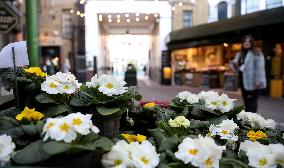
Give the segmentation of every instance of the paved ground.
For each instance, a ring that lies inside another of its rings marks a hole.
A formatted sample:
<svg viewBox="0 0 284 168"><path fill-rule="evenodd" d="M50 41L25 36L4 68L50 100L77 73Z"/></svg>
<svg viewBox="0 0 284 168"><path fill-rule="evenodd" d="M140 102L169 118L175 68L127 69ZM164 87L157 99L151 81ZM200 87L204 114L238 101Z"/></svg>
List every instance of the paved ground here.
<svg viewBox="0 0 284 168"><path fill-rule="evenodd" d="M185 90L189 91L193 93L197 93L201 91L202 90L209 90L206 88L198 87L200 88L185 86L164 86L152 81L144 79L140 79L139 82L139 89L142 95L144 100L161 100L163 101L172 99L177 93ZM267 118L271 118L278 122L283 123L284 123L284 99L278 99L267 97L260 97L259 102L259 108L258 113L260 113L263 117ZM227 94L232 98L238 99L238 104L242 104L241 92L235 92L225 91L226 95ZM222 89L212 89L219 92L220 93L224 92Z"/></svg>

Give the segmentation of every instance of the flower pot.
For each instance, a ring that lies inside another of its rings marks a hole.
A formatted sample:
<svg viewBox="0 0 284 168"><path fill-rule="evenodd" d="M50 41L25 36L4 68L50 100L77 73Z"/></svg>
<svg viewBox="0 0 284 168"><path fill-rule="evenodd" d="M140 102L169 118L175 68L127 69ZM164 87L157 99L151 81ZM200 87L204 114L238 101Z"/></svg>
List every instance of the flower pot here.
<svg viewBox="0 0 284 168"><path fill-rule="evenodd" d="M89 109L90 114L93 114L92 119L94 125L98 127L100 131L99 135L108 137L109 138L113 138L117 135L119 134L120 126L120 121L121 115L115 114L104 116L98 113L96 109L97 108L93 108Z"/></svg>

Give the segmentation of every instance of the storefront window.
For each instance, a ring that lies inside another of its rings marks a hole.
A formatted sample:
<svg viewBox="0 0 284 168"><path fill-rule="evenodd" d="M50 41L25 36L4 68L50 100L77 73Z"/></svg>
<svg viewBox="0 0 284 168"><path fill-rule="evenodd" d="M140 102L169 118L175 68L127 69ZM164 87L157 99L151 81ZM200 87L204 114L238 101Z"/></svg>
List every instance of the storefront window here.
<svg viewBox="0 0 284 168"><path fill-rule="evenodd" d="M266 0L266 8L268 9L277 7L282 6L282 0Z"/></svg>
<svg viewBox="0 0 284 168"><path fill-rule="evenodd" d="M193 26L192 25L192 11L185 10L184 12L183 10L183 24L184 28L189 27Z"/></svg>
<svg viewBox="0 0 284 168"><path fill-rule="evenodd" d="M259 1L251 0L246 0L246 13L251 13L257 11L258 11L259 7Z"/></svg>

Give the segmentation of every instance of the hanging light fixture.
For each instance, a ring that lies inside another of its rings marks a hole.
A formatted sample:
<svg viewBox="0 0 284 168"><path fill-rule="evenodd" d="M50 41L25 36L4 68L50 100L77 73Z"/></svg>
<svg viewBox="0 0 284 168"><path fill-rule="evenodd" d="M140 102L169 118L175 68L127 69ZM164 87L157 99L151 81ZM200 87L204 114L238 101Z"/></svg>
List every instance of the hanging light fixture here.
<svg viewBox="0 0 284 168"><path fill-rule="evenodd" d="M130 21L129 17L127 20L128 24Z"/></svg>
<svg viewBox="0 0 284 168"><path fill-rule="evenodd" d="M81 14L80 11L77 11L76 15L77 14L79 16Z"/></svg>
<svg viewBox="0 0 284 168"><path fill-rule="evenodd" d="M172 9L172 11L175 11L176 8L173 6Z"/></svg>
<svg viewBox="0 0 284 168"><path fill-rule="evenodd" d="M181 2L183 1L179 2L179 6L183 6L183 2Z"/></svg>
<svg viewBox="0 0 284 168"><path fill-rule="evenodd" d="M112 16L110 15L108 15L108 17L110 20Z"/></svg>
<svg viewBox="0 0 284 168"><path fill-rule="evenodd" d="M111 21L112 23L112 19L108 19L109 24Z"/></svg>
<svg viewBox="0 0 284 168"><path fill-rule="evenodd" d="M128 19L129 15L130 14L125 14L125 18L126 16Z"/></svg>
<svg viewBox="0 0 284 168"><path fill-rule="evenodd" d="M70 9L70 13L73 14L74 12L74 10L72 9Z"/></svg>
<svg viewBox="0 0 284 168"><path fill-rule="evenodd" d="M156 17L157 19L158 15L157 13L153 15L155 16L153 17Z"/></svg>
<svg viewBox="0 0 284 168"><path fill-rule="evenodd" d="M99 16L99 20L100 22L103 21L103 18L101 14Z"/></svg>
<svg viewBox="0 0 284 168"><path fill-rule="evenodd" d="M145 20L148 20L148 16L145 16Z"/></svg>
<svg viewBox="0 0 284 168"><path fill-rule="evenodd" d="M139 18L136 18L136 21L139 22Z"/></svg>
<svg viewBox="0 0 284 168"><path fill-rule="evenodd" d="M117 19L117 23L120 23L122 21L119 19Z"/></svg>
<svg viewBox="0 0 284 168"><path fill-rule="evenodd" d="M120 15L117 15L117 18L120 19Z"/></svg>

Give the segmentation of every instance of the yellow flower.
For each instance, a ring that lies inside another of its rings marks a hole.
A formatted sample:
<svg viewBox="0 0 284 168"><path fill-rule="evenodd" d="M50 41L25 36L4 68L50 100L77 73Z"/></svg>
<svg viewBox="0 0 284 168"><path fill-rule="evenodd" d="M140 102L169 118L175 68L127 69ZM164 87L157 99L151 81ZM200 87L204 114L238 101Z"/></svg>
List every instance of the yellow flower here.
<svg viewBox="0 0 284 168"><path fill-rule="evenodd" d="M45 115L37 111L35 111L35 108L31 109L27 107L25 107L23 111L19 114L16 117L17 120L20 121L25 118L26 119L32 121L30 120L37 121L41 120L44 116Z"/></svg>
<svg viewBox="0 0 284 168"><path fill-rule="evenodd" d="M44 73L39 67L31 67L27 69L24 69L24 71L28 73L35 74L37 76L45 77L47 74L48 73Z"/></svg>
<svg viewBox="0 0 284 168"><path fill-rule="evenodd" d="M267 138L268 137L267 134L261 131L258 131L256 132L252 130L251 130L247 133L247 137L252 141L256 141L258 139Z"/></svg>
<svg viewBox="0 0 284 168"><path fill-rule="evenodd" d="M138 133L136 137L136 135L126 134L121 134L129 143L134 142L136 141L141 142L147 139L147 137L139 134Z"/></svg>
<svg viewBox="0 0 284 168"><path fill-rule="evenodd" d="M152 102L148 103L147 103L142 106L145 108L154 108L156 105L156 103Z"/></svg>

